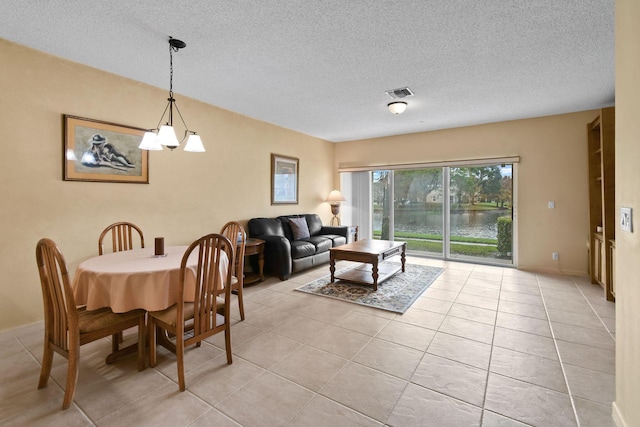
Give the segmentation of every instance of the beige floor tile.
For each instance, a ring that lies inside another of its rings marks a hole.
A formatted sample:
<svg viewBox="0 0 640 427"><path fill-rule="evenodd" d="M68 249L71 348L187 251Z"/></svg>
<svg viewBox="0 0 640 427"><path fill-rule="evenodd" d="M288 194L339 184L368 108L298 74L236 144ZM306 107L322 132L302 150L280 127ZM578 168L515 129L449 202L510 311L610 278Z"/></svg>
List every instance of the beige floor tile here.
<svg viewBox="0 0 640 427"><path fill-rule="evenodd" d="M611 405L605 405L599 404L586 400L574 397L574 402L580 423L580 427L616 427L612 415Z"/></svg>
<svg viewBox="0 0 640 427"><path fill-rule="evenodd" d="M333 324L340 327L358 332L370 336L374 336L384 328L390 321L389 319L358 311L353 311L336 320Z"/></svg>
<svg viewBox="0 0 640 427"><path fill-rule="evenodd" d="M486 385L487 371L437 356L425 354L414 374L411 378L411 382L438 392L480 407L483 405L484 395Z"/></svg>
<svg viewBox="0 0 640 427"><path fill-rule="evenodd" d="M339 402L380 422L386 421L405 388L408 382L392 376L355 363L349 362L319 393L325 396Z"/></svg>
<svg viewBox="0 0 640 427"><path fill-rule="evenodd" d="M102 426L127 426L131 425L140 426L179 425L187 425L196 420L210 410L210 406L189 392L180 392L176 384L171 383L157 389L148 389L145 393L141 394L140 399L130 405L121 408L100 419L95 420L96 424Z"/></svg>
<svg viewBox="0 0 640 427"><path fill-rule="evenodd" d="M376 338L381 339L422 351L426 351L437 331L393 320L385 328L376 335Z"/></svg>
<svg viewBox="0 0 640 427"><path fill-rule="evenodd" d="M552 337L550 326L548 320L542 320L530 317L522 316L505 312L498 312L496 322L496 326L504 328L516 330L547 337Z"/></svg>
<svg viewBox="0 0 640 427"><path fill-rule="evenodd" d="M246 316L245 322L264 329L270 329L281 323L289 317L291 314L278 308L274 308L267 306L265 306L254 312L250 312L250 316Z"/></svg>
<svg viewBox="0 0 640 427"><path fill-rule="evenodd" d="M494 326L496 318L496 311L464 304L454 303L447 314L451 316L474 321Z"/></svg>
<svg viewBox="0 0 640 427"><path fill-rule="evenodd" d="M324 427L347 426L372 427L383 427L382 423L378 422L334 401L319 395L316 395L296 416L287 426L294 427Z"/></svg>
<svg viewBox="0 0 640 427"><path fill-rule="evenodd" d="M492 373L490 373L488 382L485 406L486 409L531 425L550 427L556 426L561 427L573 426L577 425L569 396L552 390Z"/></svg>
<svg viewBox="0 0 640 427"><path fill-rule="evenodd" d="M543 301L541 295L533 295L524 293L507 291L508 290L502 290L500 293L500 300L518 302L523 304L527 304L541 306L543 305Z"/></svg>
<svg viewBox="0 0 640 427"><path fill-rule="evenodd" d="M554 322L552 325L553 332L556 339L577 343L610 350L615 350L615 342L610 334L604 326L599 330L588 328L583 328L576 326L572 326Z"/></svg>
<svg viewBox="0 0 640 427"><path fill-rule="evenodd" d="M458 291L455 291L443 289L434 286L430 286L421 296L437 299L441 299L441 300L453 302L457 297L459 293Z"/></svg>
<svg viewBox="0 0 640 427"><path fill-rule="evenodd" d="M434 283L430 285L428 289L433 289L445 291L455 293L455 294L459 293L463 286L464 286L464 282L455 282L451 281L443 280L439 278L434 281ZM447 300L451 300L451 298L447 298Z"/></svg>
<svg viewBox="0 0 640 427"><path fill-rule="evenodd" d="M498 299L500 294L500 284L497 282L489 282L495 284L495 287L488 287L480 285L473 285L469 284L469 280L461 290L461 294L467 294L480 296L494 299Z"/></svg>
<svg viewBox="0 0 640 427"><path fill-rule="evenodd" d="M494 327L483 323L451 316L447 316L441 325L439 331L453 335L478 341L488 344L492 344Z"/></svg>
<svg viewBox="0 0 640 427"><path fill-rule="evenodd" d="M306 344L333 354L346 359L351 359L357 353L371 340L370 336L335 326L330 326Z"/></svg>
<svg viewBox="0 0 640 427"><path fill-rule="evenodd" d="M430 311L442 314L447 314L453 303L449 301L427 297L428 296L424 296L417 299L411 306L418 309Z"/></svg>
<svg viewBox="0 0 640 427"><path fill-rule="evenodd" d="M231 419L214 408L210 408L209 411L200 416L199 418L189 425L189 427L241 427L241 425Z"/></svg>
<svg viewBox="0 0 640 427"><path fill-rule="evenodd" d="M442 314L411 307L403 314L395 317L396 321L402 322L430 329L437 330L440 326L445 317L446 316Z"/></svg>
<svg viewBox="0 0 640 427"><path fill-rule="evenodd" d="M244 360L239 357L234 357L232 364L227 364L226 355L222 355L202 365L186 374L186 380L187 390L211 405L217 404L231 395L265 372L264 369Z"/></svg>
<svg viewBox="0 0 640 427"><path fill-rule="evenodd" d="M268 368L301 346L301 344L297 342L270 332L266 332L249 341L233 348L233 353L255 364L264 368Z"/></svg>
<svg viewBox="0 0 640 427"><path fill-rule="evenodd" d="M488 369L490 358L491 346L480 342L443 333L438 332L434 338L427 351L428 353L470 365L482 369Z"/></svg>
<svg viewBox="0 0 640 427"><path fill-rule="evenodd" d="M576 366L565 364L564 368L571 393L574 396L589 400L600 404L609 405L615 400L615 375L596 371Z"/></svg>
<svg viewBox="0 0 640 427"><path fill-rule="evenodd" d="M436 426L441 427L480 426L481 409L477 407L422 387L414 384L409 384L387 421L388 425L399 426Z"/></svg>
<svg viewBox="0 0 640 427"><path fill-rule="evenodd" d="M218 404L216 408L231 418L244 426L250 427L255 426L272 426L283 425L292 420L297 413L313 398L314 393L303 387L269 372L265 372L230 397Z"/></svg>
<svg viewBox="0 0 640 427"><path fill-rule="evenodd" d="M184 369L185 373L215 358L224 353L223 350L204 341L200 347L192 346L185 348L184 355ZM177 358L175 354L165 349L158 346L157 351L157 364L155 368L174 381L177 381ZM225 335L223 333L219 335Z"/></svg>
<svg viewBox="0 0 640 427"><path fill-rule="evenodd" d="M254 338L264 332L265 329L243 321L241 322L236 322L231 324L231 345L233 351L235 347L244 343ZM224 333L218 333L204 340L222 350L225 350L225 340Z"/></svg>
<svg viewBox="0 0 640 427"><path fill-rule="evenodd" d="M490 371L509 377L537 385L564 393L568 393L563 373L560 362L547 359L525 353L510 350L498 347L494 347L492 353Z"/></svg>
<svg viewBox="0 0 640 427"><path fill-rule="evenodd" d="M603 328L603 324L598 317L592 310L591 313L581 313L565 311L561 309L548 308L548 312L549 318L552 323L556 322L574 326L589 328L600 330Z"/></svg>
<svg viewBox="0 0 640 427"><path fill-rule="evenodd" d="M577 295L574 299L563 299L544 296L545 304L548 310L553 310L584 315L594 315L594 312L590 304L587 303L584 299Z"/></svg>
<svg viewBox="0 0 640 427"><path fill-rule="evenodd" d="M424 352L380 339L374 338L352 359L353 361L383 372L406 380L410 379L422 357Z"/></svg>
<svg viewBox="0 0 640 427"><path fill-rule="evenodd" d="M531 295L541 295L540 290L536 282L532 283L513 283L504 278L501 287L501 291L506 291Z"/></svg>
<svg viewBox="0 0 640 427"><path fill-rule="evenodd" d="M318 391L338 373L346 364L348 360L342 358L332 354L307 346L303 346L298 349L271 367L271 371L307 388L313 391Z"/></svg>
<svg viewBox="0 0 640 427"><path fill-rule="evenodd" d="M305 343L330 326L328 323L321 322L317 320L295 315L291 315L276 327L272 328L271 332L285 337L301 343Z"/></svg>
<svg viewBox="0 0 640 427"><path fill-rule="evenodd" d="M615 351L593 347L561 340L556 341L561 358L563 364L569 364L611 374L615 374Z"/></svg>
<svg viewBox="0 0 640 427"><path fill-rule="evenodd" d="M496 327L494 338L494 346L504 348L554 360L559 360L554 342L552 338L545 337L537 335L499 327Z"/></svg>
<svg viewBox="0 0 640 427"><path fill-rule="evenodd" d="M507 313L536 318L542 320L547 320L547 315L544 307L535 305L526 304L510 301L501 300L498 307L498 311Z"/></svg>
<svg viewBox="0 0 640 427"><path fill-rule="evenodd" d="M492 310L496 310L498 305L498 298L491 298L480 296L460 293L456 299L455 302L460 304L464 304L473 306Z"/></svg>
<svg viewBox="0 0 640 427"><path fill-rule="evenodd" d="M483 411L482 427L523 427L528 425L518 421L508 418L490 411Z"/></svg>

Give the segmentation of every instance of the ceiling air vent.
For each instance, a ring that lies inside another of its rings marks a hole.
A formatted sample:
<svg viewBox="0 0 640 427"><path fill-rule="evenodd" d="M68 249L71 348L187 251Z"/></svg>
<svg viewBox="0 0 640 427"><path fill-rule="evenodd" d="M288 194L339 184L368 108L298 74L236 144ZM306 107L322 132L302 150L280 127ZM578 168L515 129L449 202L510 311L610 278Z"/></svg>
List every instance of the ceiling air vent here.
<svg viewBox="0 0 640 427"><path fill-rule="evenodd" d="M402 88L386 91L385 93L390 97L393 99L401 99L407 97L412 96L415 94L407 87L403 88Z"/></svg>

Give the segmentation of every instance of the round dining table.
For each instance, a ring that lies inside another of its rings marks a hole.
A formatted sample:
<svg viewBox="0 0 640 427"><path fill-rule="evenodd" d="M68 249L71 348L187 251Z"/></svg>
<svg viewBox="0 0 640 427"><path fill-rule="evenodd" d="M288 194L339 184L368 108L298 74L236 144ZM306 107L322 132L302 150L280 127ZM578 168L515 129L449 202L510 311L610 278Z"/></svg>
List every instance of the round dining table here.
<svg viewBox="0 0 640 427"><path fill-rule="evenodd" d="M180 283L180 265L187 246L165 246L165 255L155 256L153 248L136 249L102 255L88 259L79 264L73 279L72 286L77 305L86 305L87 310L93 310L109 306L114 312L121 313L140 308L149 311L156 311L166 309L177 302ZM187 265L192 274L187 273L184 292L185 301L193 301L198 251L194 251L188 261ZM226 277L229 262L220 262L222 277Z"/></svg>

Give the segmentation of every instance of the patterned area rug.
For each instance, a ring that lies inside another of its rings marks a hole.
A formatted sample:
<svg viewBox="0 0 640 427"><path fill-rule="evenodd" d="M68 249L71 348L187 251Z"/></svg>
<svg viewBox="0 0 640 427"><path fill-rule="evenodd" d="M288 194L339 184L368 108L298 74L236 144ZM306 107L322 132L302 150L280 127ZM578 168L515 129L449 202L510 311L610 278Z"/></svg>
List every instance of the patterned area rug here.
<svg viewBox="0 0 640 427"><path fill-rule="evenodd" d="M375 293L372 286L354 284L336 279L335 283L330 283L330 275L313 281L294 290L342 300L398 313L404 313L411 305L434 281L442 272L441 268L410 264L406 264L406 272L399 271L389 279L378 285L378 289ZM354 268L358 268L362 266L355 266L335 273L338 275ZM392 263L399 265L401 263Z"/></svg>

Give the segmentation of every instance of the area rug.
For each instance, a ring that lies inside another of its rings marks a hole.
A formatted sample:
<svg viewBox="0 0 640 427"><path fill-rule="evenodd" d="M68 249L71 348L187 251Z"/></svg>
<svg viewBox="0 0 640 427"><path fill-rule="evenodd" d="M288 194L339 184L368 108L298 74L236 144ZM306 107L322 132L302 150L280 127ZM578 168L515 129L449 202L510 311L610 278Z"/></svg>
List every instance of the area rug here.
<svg viewBox="0 0 640 427"><path fill-rule="evenodd" d="M294 290L327 297L403 314L413 303L435 280L442 273L442 268L410 264L406 264L405 272L399 271L390 278L378 285L378 290L374 292L372 286L354 284L336 279L335 283L330 283L330 275L315 280ZM335 273L338 275L353 268L362 268L362 264L354 267L348 268Z"/></svg>

